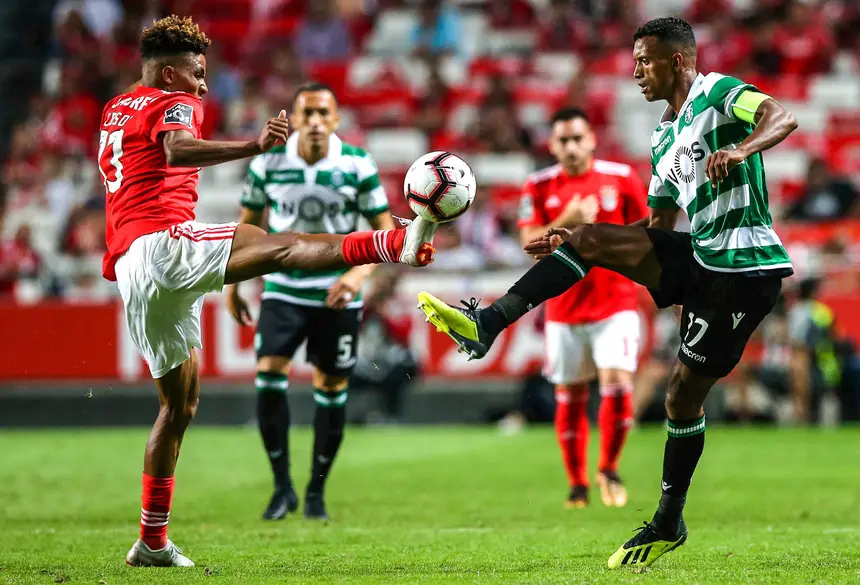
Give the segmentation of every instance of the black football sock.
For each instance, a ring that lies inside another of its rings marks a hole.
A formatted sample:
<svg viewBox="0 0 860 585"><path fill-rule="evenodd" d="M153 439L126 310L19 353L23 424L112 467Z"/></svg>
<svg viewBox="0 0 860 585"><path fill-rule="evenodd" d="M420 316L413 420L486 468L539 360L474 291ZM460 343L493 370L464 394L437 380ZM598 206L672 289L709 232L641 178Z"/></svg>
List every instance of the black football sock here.
<svg viewBox="0 0 860 585"><path fill-rule="evenodd" d="M286 391L289 384L287 376L279 373L258 372L256 376L258 425L271 466L274 477L275 488L286 488L292 485L289 469L289 434L290 416Z"/></svg>
<svg viewBox="0 0 860 585"><path fill-rule="evenodd" d="M540 260L533 266L510 288L508 292L480 313L481 326L492 338L526 313L546 301L563 293L585 277L591 267L579 254L569 242L565 242L549 256Z"/></svg>
<svg viewBox="0 0 860 585"><path fill-rule="evenodd" d="M317 405L314 420L314 439L311 478L307 488L308 492L322 493L327 478L342 441L346 420L346 410L347 390L331 392L315 389L314 396Z"/></svg>
<svg viewBox="0 0 860 585"><path fill-rule="evenodd" d="M664 453L662 483L662 495L652 523L657 527L659 534L673 536L677 534L692 477L698 462L703 452L705 439L705 416L691 420L669 420L667 424L668 436L665 446Z"/></svg>

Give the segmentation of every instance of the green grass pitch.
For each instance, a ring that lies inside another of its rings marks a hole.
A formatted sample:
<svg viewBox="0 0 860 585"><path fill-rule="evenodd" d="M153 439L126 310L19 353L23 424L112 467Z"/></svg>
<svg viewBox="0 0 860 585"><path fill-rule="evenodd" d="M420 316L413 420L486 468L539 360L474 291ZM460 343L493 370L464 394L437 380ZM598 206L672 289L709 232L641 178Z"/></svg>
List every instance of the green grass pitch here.
<svg viewBox="0 0 860 585"><path fill-rule="evenodd" d="M595 492L588 510L564 510L566 487L553 434L548 426L505 438L489 428L350 429L330 481L327 500L332 522L324 526L293 515L283 522L265 523L258 518L270 494L269 472L255 428L196 428L189 430L179 464L170 535L199 566L191 570L129 568L122 558L136 538L142 456L148 429L1 432L0 485L0 583L185 584L331 583L394 584L577 584L630 583L725 584L860 583L860 430L781 430L710 428L705 453L690 493L686 517L691 531L688 544L644 572L606 570L606 558L651 514L658 498L664 431L655 427L633 431L621 468L632 496L627 509L603 509ZM292 445L294 477L303 489L308 473L310 430L296 429ZM596 455L596 434L592 440L592 466Z"/></svg>

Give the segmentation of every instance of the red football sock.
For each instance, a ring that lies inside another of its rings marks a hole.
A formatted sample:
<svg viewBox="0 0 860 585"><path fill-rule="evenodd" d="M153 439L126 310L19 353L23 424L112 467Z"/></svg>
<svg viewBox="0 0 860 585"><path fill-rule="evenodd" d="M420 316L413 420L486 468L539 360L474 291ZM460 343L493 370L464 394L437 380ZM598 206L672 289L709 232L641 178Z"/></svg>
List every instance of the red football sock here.
<svg viewBox="0 0 860 585"><path fill-rule="evenodd" d="M152 550L158 550L164 548L167 544L167 538L168 524L174 488L174 477L162 478L153 477L143 473L143 482L142 507L140 526L140 539Z"/></svg>
<svg viewBox="0 0 860 585"><path fill-rule="evenodd" d="M572 385L560 385L556 387L556 403L555 428L570 486L589 486L587 470L587 455L589 435L589 424L587 412L588 393L589 387L587 383Z"/></svg>
<svg viewBox="0 0 860 585"><path fill-rule="evenodd" d="M601 402L598 417L598 421L600 432L600 455L599 470L616 472L621 452L633 420L632 386L623 384L601 387Z"/></svg>
<svg viewBox="0 0 860 585"><path fill-rule="evenodd" d="M406 235L406 229L396 229L394 230L381 230L365 232L357 232L346 235L342 243L342 254L346 263L353 266L368 264L387 263L397 263L401 254Z"/></svg>

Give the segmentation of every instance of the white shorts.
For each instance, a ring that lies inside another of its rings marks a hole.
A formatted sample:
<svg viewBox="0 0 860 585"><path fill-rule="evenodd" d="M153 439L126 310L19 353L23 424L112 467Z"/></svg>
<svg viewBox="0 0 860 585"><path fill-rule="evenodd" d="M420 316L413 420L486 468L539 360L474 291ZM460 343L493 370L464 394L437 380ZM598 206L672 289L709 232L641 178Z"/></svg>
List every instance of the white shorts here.
<svg viewBox="0 0 860 585"><path fill-rule="evenodd" d="M599 369L617 369L633 372L637 369L641 332L641 320L638 312L630 310L617 313L601 321L580 325L574 325L549 321L545 323L546 359L544 373L548 380L554 384L567 384L595 379Z"/></svg>
<svg viewBox="0 0 860 585"><path fill-rule="evenodd" d="M204 293L222 290L236 224L208 224L188 221L163 231L142 236L135 240L116 264L117 281L125 309L130 336L149 367L153 378L162 377L188 359L192 348L202 348L200 317Z"/></svg>

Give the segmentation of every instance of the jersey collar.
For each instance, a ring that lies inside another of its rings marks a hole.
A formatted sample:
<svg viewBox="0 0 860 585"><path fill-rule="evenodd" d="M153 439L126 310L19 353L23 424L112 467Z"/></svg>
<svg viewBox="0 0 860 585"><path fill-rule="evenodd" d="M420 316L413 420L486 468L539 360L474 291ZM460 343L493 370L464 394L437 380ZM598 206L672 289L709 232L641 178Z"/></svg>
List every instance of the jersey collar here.
<svg viewBox="0 0 860 585"><path fill-rule="evenodd" d="M684 103L681 108L682 112L686 105L691 99L694 96L699 92L704 81L704 76L702 73L698 73L689 91ZM671 124L677 116L677 112L673 110L671 105L667 105L660 120L660 126L663 127L667 124Z"/></svg>
<svg viewBox="0 0 860 585"><path fill-rule="evenodd" d="M299 134L296 132L289 136L286 145L286 153L289 158L293 159L295 163L306 168L310 166L307 163L298 153L298 144ZM324 161L331 161L339 159L342 155L343 141L333 133L329 137L329 146L327 156L323 158L312 166L316 166Z"/></svg>

